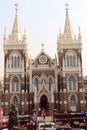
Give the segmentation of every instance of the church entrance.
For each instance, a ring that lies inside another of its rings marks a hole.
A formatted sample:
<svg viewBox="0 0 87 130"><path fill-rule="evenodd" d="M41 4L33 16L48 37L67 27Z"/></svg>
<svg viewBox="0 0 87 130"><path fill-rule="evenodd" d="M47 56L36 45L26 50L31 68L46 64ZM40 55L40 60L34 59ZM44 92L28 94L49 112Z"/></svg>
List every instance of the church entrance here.
<svg viewBox="0 0 87 130"><path fill-rule="evenodd" d="M40 99L40 108L43 109L48 110L48 100L46 95L42 95Z"/></svg>

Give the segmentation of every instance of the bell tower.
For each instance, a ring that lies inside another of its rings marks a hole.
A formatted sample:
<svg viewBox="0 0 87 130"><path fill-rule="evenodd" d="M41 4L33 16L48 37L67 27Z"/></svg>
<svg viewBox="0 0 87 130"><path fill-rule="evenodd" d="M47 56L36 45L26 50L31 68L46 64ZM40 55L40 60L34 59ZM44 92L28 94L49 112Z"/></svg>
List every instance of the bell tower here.
<svg viewBox="0 0 87 130"><path fill-rule="evenodd" d="M11 102L12 104L15 100L16 98L16 104L19 110L20 110L21 107L21 112L26 111L27 107L27 92L25 95L25 92L29 90L27 90L26 79L27 81L26 75L26 71L28 63L28 47L27 38L25 33L25 31L23 35L21 32L19 21L18 14L18 6L19 5L15 4L15 16L13 25L11 33L8 37L6 34L6 27L5 29L3 41L4 55L4 96L5 94L3 103L4 107L4 113L7 114L10 108Z"/></svg>
<svg viewBox="0 0 87 130"><path fill-rule="evenodd" d="M84 109L84 105L83 88L83 81L82 76L83 78L82 71L82 40L80 31L80 27L79 30L79 32L77 37L76 39L76 35L73 32L73 31L70 20L69 15L68 8L68 4L66 4L66 15L65 20L64 31L62 35L60 29L60 33L58 37L57 44L57 50L59 65L61 70L60 75L60 84L59 88L60 94L60 108L64 108L63 109L59 111L66 111L64 112L73 111L83 111Z"/></svg>

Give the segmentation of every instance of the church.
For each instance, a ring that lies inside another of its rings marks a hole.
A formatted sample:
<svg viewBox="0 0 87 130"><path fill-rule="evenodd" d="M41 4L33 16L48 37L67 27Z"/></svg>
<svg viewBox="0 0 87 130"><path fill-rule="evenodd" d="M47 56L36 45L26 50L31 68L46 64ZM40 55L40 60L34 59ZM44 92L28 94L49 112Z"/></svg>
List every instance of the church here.
<svg viewBox="0 0 87 130"><path fill-rule="evenodd" d="M12 103L14 103L20 114L28 114L34 110L38 110L38 108L45 109L47 112L52 111L55 109L59 112L61 113L76 112L84 111L85 109L85 101L84 96L83 81L82 60L82 39L79 27L78 36L75 35L72 28L69 16L68 6L66 6L65 13L65 18L64 29L63 33L59 32L57 39L57 54L56 54L54 59L48 54L46 53L44 49L44 45L42 43L42 48L38 54L34 59L28 56L29 51L27 38L26 33L21 34L21 32L18 14L18 7L16 4L15 15L13 26L10 34L8 36L6 33L6 29L5 27L3 40L4 60L4 86L3 101L3 105L4 115L8 114L9 111Z"/></svg>

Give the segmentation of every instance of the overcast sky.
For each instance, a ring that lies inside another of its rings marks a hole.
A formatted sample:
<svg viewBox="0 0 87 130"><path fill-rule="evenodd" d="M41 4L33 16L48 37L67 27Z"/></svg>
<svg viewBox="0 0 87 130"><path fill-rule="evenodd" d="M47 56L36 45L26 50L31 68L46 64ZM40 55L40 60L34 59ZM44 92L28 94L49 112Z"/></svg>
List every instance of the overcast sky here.
<svg viewBox="0 0 87 130"><path fill-rule="evenodd" d="M57 36L59 33L59 29L61 28L62 33L64 29L65 15L65 4L68 3L69 5L69 15L73 30L76 35L78 35L79 25L81 29L82 39L82 48L83 68L83 72L84 76L87 75L87 0L1 0L0 3L0 27L0 58L1 62L0 63L0 77L3 76L4 72L4 60L3 45L3 41L4 27L8 28L7 29L7 34L10 34L12 29L14 19L15 15L15 3L19 4L18 8L19 20L22 34L26 28L26 33L28 37L29 47L29 56L30 54L32 58L35 58L41 50L41 44L44 43L44 49L47 54L53 58L54 58L56 53L57 53Z"/></svg>

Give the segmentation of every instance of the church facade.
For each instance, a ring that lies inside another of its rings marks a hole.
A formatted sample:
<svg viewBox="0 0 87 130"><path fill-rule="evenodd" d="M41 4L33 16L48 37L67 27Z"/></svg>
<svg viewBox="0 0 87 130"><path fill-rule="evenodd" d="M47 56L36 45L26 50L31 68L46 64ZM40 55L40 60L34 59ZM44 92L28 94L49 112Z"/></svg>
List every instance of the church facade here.
<svg viewBox="0 0 87 130"><path fill-rule="evenodd" d="M43 46L42 45L42 49L34 59L28 56L28 43L26 33L22 34L21 34L19 21L18 17L18 13L17 4L16 6L16 10L15 17L12 30L10 35L8 37L6 34L6 29L5 29L3 41L4 57L4 85L3 104L4 114L8 114L11 104L14 103L18 109L21 114L25 114L30 112L34 110L34 109L38 110L39 107L46 110L47 111L51 111L56 108L57 112L84 111L85 109L84 91L83 86L82 64L82 40L80 31L79 27L79 32L77 38L73 32L69 17L68 11L68 7L66 7L65 25L63 34L60 32L57 39L57 54L54 59L50 57L50 55L46 53Z"/></svg>

